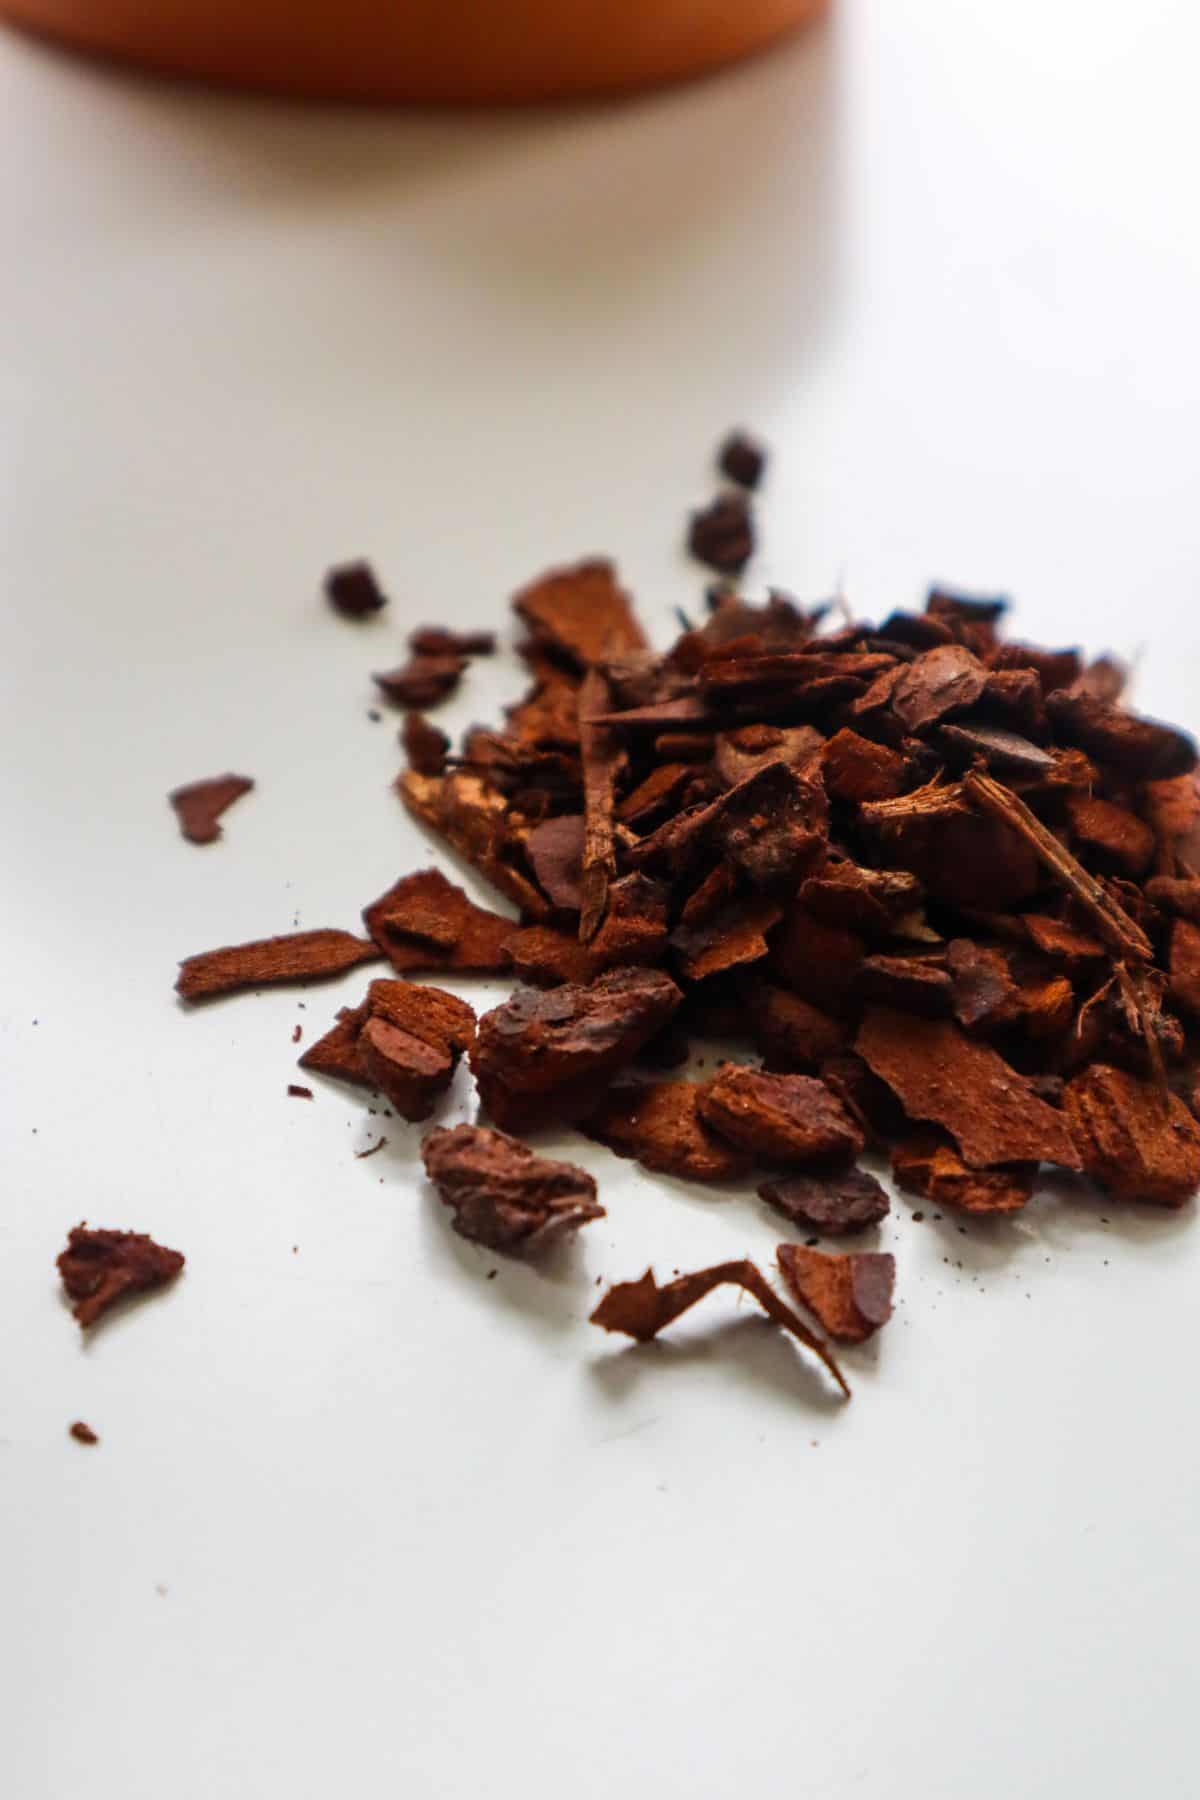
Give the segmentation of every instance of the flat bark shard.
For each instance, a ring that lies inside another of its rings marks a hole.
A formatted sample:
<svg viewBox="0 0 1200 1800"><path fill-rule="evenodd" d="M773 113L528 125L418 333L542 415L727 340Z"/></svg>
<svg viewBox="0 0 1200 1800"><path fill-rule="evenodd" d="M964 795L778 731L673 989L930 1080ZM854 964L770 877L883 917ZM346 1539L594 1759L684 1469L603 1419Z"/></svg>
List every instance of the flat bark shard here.
<svg viewBox="0 0 1200 1800"><path fill-rule="evenodd" d="M598 558L548 572L515 594L511 603L537 641L583 670L608 658L624 656L647 648L643 632L635 617L629 595L620 587L612 562Z"/></svg>
<svg viewBox="0 0 1200 1800"><path fill-rule="evenodd" d="M967 1037L953 1021L914 1018L882 1007L868 1010L854 1045L871 1069L894 1091L910 1118L940 1124L954 1139L967 1163L978 1168L1020 1161L1045 1161L1076 1170L1081 1163L1062 1115L1038 1099L1028 1081L989 1047Z"/></svg>
<svg viewBox="0 0 1200 1800"><path fill-rule="evenodd" d="M92 1326L117 1302L138 1293L157 1290L175 1279L185 1265L183 1254L159 1245L149 1235L118 1230L90 1228L83 1224L69 1230L67 1247L56 1260L65 1291L74 1303L73 1315L84 1330Z"/></svg>
<svg viewBox="0 0 1200 1800"><path fill-rule="evenodd" d="M859 1344L874 1334L891 1317L896 1263L893 1255L879 1252L829 1253L795 1244L780 1244L776 1253L781 1274L796 1299L814 1314L829 1335L839 1342Z"/></svg>
<svg viewBox="0 0 1200 1800"><path fill-rule="evenodd" d="M402 878L363 910L363 921L375 945L397 971L438 970L477 973L500 973L509 966L509 945L520 927L516 921L475 905L462 889L431 867Z"/></svg>
<svg viewBox="0 0 1200 1800"><path fill-rule="evenodd" d="M528 1146L502 1132L465 1124L435 1131L425 1138L421 1152L429 1178L453 1215L452 1228L467 1239L504 1252L528 1254L539 1251L606 1213L597 1200L595 1179L577 1166L536 1155Z"/></svg>
<svg viewBox="0 0 1200 1800"><path fill-rule="evenodd" d="M254 789L254 779L234 774L226 774L178 787L169 794L169 801L176 814L182 837L195 844L208 844L222 837L221 816L239 798Z"/></svg>
<svg viewBox="0 0 1200 1800"><path fill-rule="evenodd" d="M756 1299L768 1317L818 1356L847 1399L851 1396L849 1387L829 1349L778 1296L752 1261L743 1259L718 1264L678 1278L660 1287L649 1268L639 1280L617 1284L608 1290L589 1318L605 1330L618 1332L647 1343L716 1288L723 1285L737 1285Z"/></svg>
<svg viewBox="0 0 1200 1800"><path fill-rule="evenodd" d="M933 1131L919 1131L893 1145L890 1168L897 1185L940 1206L975 1215L1004 1215L1022 1210L1032 1198L1037 1171L1037 1163L1013 1163L985 1169L968 1167L949 1139Z"/></svg>
<svg viewBox="0 0 1200 1800"><path fill-rule="evenodd" d="M338 929L318 929L222 948L188 957L181 962L175 989L183 1000L194 1003L252 987L306 982L330 978L368 961L379 960L379 947Z"/></svg>
<svg viewBox="0 0 1200 1800"><path fill-rule="evenodd" d="M621 1156L632 1158L648 1169L685 1179L704 1181L732 1181L747 1174L752 1158L714 1132L703 1118L699 1102L707 1084L678 1080L616 1086L609 1090L600 1106L583 1120L580 1129Z"/></svg>
<svg viewBox="0 0 1200 1800"><path fill-rule="evenodd" d="M667 1023L682 998L678 987L661 971L629 967L604 975L588 986L568 984L546 992L524 991L482 1017L470 1058L483 1103L501 1128L519 1130L553 1117L579 1117L595 1106L598 1088L631 1062L641 1047Z"/></svg>
<svg viewBox="0 0 1200 1800"><path fill-rule="evenodd" d="M876 1178L857 1168L833 1169L818 1175L794 1175L761 1183L758 1194L795 1226L830 1236L842 1236L861 1231L881 1222L891 1209L888 1195Z"/></svg>
<svg viewBox="0 0 1200 1800"><path fill-rule="evenodd" d="M428 1117L440 1095L447 1090L460 1058L475 1039L475 1011L465 1002L439 988L382 978L371 983L361 1007L342 1010L330 1031L310 1047L299 1060L301 1067L383 1092L405 1119L416 1121Z"/></svg>
<svg viewBox="0 0 1200 1800"><path fill-rule="evenodd" d="M1119 1069L1095 1063L1068 1082L1063 1095L1063 1110L1076 1142L1083 1167L1090 1176L1122 1198L1170 1207L1181 1207L1200 1186L1200 1126L1180 1099Z"/></svg>
<svg viewBox="0 0 1200 1800"><path fill-rule="evenodd" d="M834 1094L820 1080L797 1074L771 1074L738 1064L724 1063L699 1100L700 1114L712 1128L735 1145L767 1161L798 1164L853 1158L864 1146L861 1130Z"/></svg>

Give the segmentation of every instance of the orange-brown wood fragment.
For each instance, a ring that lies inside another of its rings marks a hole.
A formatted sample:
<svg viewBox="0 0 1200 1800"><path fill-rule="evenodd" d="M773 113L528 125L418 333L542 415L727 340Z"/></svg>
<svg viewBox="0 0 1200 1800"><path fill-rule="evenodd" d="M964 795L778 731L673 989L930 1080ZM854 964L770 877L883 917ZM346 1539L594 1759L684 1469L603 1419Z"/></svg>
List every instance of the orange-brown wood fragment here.
<svg viewBox="0 0 1200 1800"><path fill-rule="evenodd" d="M630 596L620 587L612 562L598 558L548 572L515 594L511 603L538 643L564 656L582 670L607 658L622 656L646 647L644 635L633 613Z"/></svg>
<svg viewBox="0 0 1200 1800"><path fill-rule="evenodd" d="M891 1317L896 1263L891 1253L873 1252L830 1253L788 1242L777 1247L777 1265L794 1297L814 1315L832 1338L843 1343L859 1344L873 1335Z"/></svg>
<svg viewBox="0 0 1200 1800"><path fill-rule="evenodd" d="M591 1315L592 1323L643 1342L649 1341L720 1285L737 1285L756 1299L768 1317L816 1354L848 1399L850 1388L829 1349L777 1295L754 1263L746 1258L711 1266L680 1277L660 1287L651 1268L637 1281L619 1283L609 1289Z"/></svg>
<svg viewBox="0 0 1200 1800"><path fill-rule="evenodd" d="M581 1129L621 1156L632 1158L648 1169L686 1179L702 1181L732 1181L746 1175L752 1158L715 1133L706 1123L698 1106L705 1084L678 1080L616 1086L610 1090L599 1107L582 1122Z"/></svg>
<svg viewBox="0 0 1200 1800"><path fill-rule="evenodd" d="M500 1251L525 1254L539 1251L589 1222L605 1216L605 1209L597 1202L595 1180L578 1166L536 1155L528 1146L500 1131L466 1124L434 1131L422 1143L422 1155L429 1178L453 1213L452 1226L462 1237Z"/></svg>
<svg viewBox="0 0 1200 1800"><path fill-rule="evenodd" d="M700 1095L698 1103L702 1117L720 1135L763 1160L797 1164L852 1158L864 1147L863 1133L835 1095L818 1079L798 1074L772 1074L734 1063L723 1063L714 1079Z"/></svg>
<svg viewBox="0 0 1200 1800"><path fill-rule="evenodd" d="M568 984L545 992L522 991L481 1018L471 1060L483 1103L502 1129L521 1130L555 1117L579 1117L595 1107L597 1093L668 1022L681 998L680 989L660 970L625 968L607 973L589 985Z"/></svg>
<svg viewBox="0 0 1200 1800"><path fill-rule="evenodd" d="M73 1315L83 1329L92 1326L117 1302L138 1293L157 1290L175 1279L184 1267L185 1259L182 1253L161 1246L146 1234L89 1227L83 1223L69 1231L67 1247L56 1260L65 1291L74 1303Z"/></svg>
<svg viewBox="0 0 1200 1800"><path fill-rule="evenodd" d="M955 1139L966 1162L975 1168L1022 1161L1046 1161L1077 1170L1080 1161L1062 1116L1038 1098L1027 1081L989 1046L968 1038L953 1021L917 1018L880 1007L867 1011L854 1046L872 1070L890 1086L911 1118L940 1124Z"/></svg>
<svg viewBox="0 0 1200 1800"><path fill-rule="evenodd" d="M1062 1103L1086 1173L1121 1197L1169 1207L1183 1206L1200 1185L1200 1126L1178 1097L1119 1069L1096 1062L1067 1082Z"/></svg>
<svg viewBox="0 0 1200 1800"><path fill-rule="evenodd" d="M1036 1163L1017 1163L982 1169L968 1167L949 1139L933 1131L918 1131L893 1145L891 1155L891 1173L899 1186L938 1205L973 1214L1007 1214L1021 1210L1032 1197L1037 1168Z"/></svg>
<svg viewBox="0 0 1200 1800"><path fill-rule="evenodd" d="M431 867L402 878L363 910L363 919L371 938L397 971L436 970L480 973L501 972L509 966L509 946L519 927L516 921L475 905L462 889Z"/></svg>
<svg viewBox="0 0 1200 1800"><path fill-rule="evenodd" d="M689 980L696 981L762 960L768 952L766 933L782 918L782 907L773 900L760 896L750 896L733 904L702 923L676 927L669 940L681 973Z"/></svg>
<svg viewBox="0 0 1200 1800"><path fill-rule="evenodd" d="M317 929L219 949L185 958L180 964L175 989L183 1000L195 1002L258 986L307 982L330 978L381 956L377 945L337 929Z"/></svg>
<svg viewBox="0 0 1200 1800"><path fill-rule="evenodd" d="M254 788L254 780L232 773L179 787L170 793L169 800L176 814L182 836L194 844L209 844L222 836L220 818L230 805Z"/></svg>

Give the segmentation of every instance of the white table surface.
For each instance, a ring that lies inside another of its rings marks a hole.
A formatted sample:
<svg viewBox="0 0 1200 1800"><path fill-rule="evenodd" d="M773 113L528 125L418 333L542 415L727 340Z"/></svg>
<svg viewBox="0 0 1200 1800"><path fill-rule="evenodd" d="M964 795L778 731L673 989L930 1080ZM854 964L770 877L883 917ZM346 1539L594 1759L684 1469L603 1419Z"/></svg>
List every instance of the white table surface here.
<svg viewBox="0 0 1200 1800"><path fill-rule="evenodd" d="M145 84L7 37L0 44L0 191L6 244L0 389L5 971L0 1076L7 1156L0 1215L0 1510L4 1791L16 1800L310 1800L487 1795L1042 1797L1192 1794L1195 1523L1200 1494L1194 1390L1200 1238L1193 1219L1041 1200L1013 1224L914 1223L904 1201L880 1240L897 1252L899 1312L875 1348L847 1356L856 1398L839 1407L787 1344L724 1296L654 1349L625 1349L584 1322L598 1282L745 1252L767 1260L780 1233L760 1202L645 1176L581 1140L558 1140L599 1177L608 1215L546 1276L462 1244L419 1176L416 1129L387 1122L387 1151L355 1161L377 1125L351 1091L289 1101L294 1021L312 1038L365 977L182 1012L170 989L179 955L301 924L353 926L360 906L432 852L394 800L395 719L369 722L369 670L396 660L405 623L493 624L513 586L550 562L601 549L617 557L661 640L700 585L678 542L723 428L746 420L774 445L758 575L817 596L838 580L866 613L918 601L930 577L1016 593L1020 633L1141 655L1137 697L1151 710L1200 723L1197 299L1200 295L1198 24L1178 2L846 0L831 27L710 84L607 110L474 119L312 111ZM150 1231L189 1256L182 1282L79 1342L52 1261L79 1218ZM257 779L209 850L175 835L166 789L230 767ZM326 565L367 553L395 597L386 621L355 629L318 603ZM445 715L455 728L492 715L519 681L509 656L473 669ZM65 1435L75 1417L101 1433L90 1451Z"/></svg>

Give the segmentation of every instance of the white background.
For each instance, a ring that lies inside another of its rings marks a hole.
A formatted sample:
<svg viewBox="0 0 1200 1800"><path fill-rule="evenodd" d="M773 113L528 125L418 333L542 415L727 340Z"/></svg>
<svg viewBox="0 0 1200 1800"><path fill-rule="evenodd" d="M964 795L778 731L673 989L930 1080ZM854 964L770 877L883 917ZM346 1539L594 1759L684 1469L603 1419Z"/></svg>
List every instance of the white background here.
<svg viewBox="0 0 1200 1800"><path fill-rule="evenodd" d="M5 964L0 1079L7 1157L0 1207L0 1762L13 1800L374 1800L480 1794L1041 1797L1191 1794L1197 1461L1194 1396L1200 1239L1191 1220L1043 1198L1013 1224L914 1223L904 1201L880 1238L898 1254L899 1313L875 1347L846 1357L856 1397L842 1408L788 1345L723 1295L658 1347L626 1350L585 1323L597 1282L747 1252L768 1260L779 1230L752 1192L705 1194L561 1139L598 1176L609 1216L542 1275L461 1244L418 1174L417 1130L386 1121L387 1150L356 1162L378 1125L351 1091L287 1100L293 1022L313 1036L366 978L181 1012L170 989L179 955L300 925L344 925L398 874L435 860L390 793L396 719L369 722L369 670L400 660L401 627L426 619L492 625L513 587L549 562L599 550L616 555L660 640L700 582L678 549L684 510L708 493L713 441L744 420L774 445L758 575L816 597L838 580L868 615L919 600L930 577L1015 592L1023 634L1141 655L1137 696L1147 708L1198 724L1200 512L1197 507L1200 27L1182 2L846 0L829 26L710 84L608 109L490 118L309 111L140 83L8 38L0 45L2 665ZM52 1259L79 1218L150 1231L189 1256L176 1290L109 1321L86 1347L59 1298ZM230 767L257 779L212 849L184 845L164 801L168 787ZM326 565L369 554L394 597L385 621L355 629L318 602ZM447 721L492 717L520 680L511 656L473 667ZM79 1417L104 1440L86 1451L65 1435Z"/></svg>

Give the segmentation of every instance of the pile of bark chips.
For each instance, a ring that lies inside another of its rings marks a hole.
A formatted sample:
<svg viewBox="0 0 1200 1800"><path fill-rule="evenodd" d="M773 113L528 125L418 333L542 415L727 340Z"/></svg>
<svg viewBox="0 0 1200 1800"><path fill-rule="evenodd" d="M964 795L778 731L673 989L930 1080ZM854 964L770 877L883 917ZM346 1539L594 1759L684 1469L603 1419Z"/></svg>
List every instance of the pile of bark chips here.
<svg viewBox="0 0 1200 1800"><path fill-rule="evenodd" d="M427 1119L465 1056L488 1124L431 1131L423 1160L460 1233L498 1250L526 1253L603 1215L594 1180L581 1169L532 1153L522 1136L551 1122L572 1127L653 1171L715 1184L756 1177L794 1236L855 1237L886 1215L888 1195L855 1161L865 1147L885 1153L901 1190L968 1215L1013 1214L1030 1203L1042 1167L1079 1171L1126 1200L1177 1208L1200 1183L1200 794L1191 739L1124 706L1117 664L1004 638L1004 602L932 591L923 610L853 624L775 592L759 604L722 585L665 655L654 652L613 566L597 559L547 573L513 597L529 684L498 724L469 729L458 751L419 711L408 711L398 795L415 819L477 872L519 917L481 907L433 867L406 873L364 909L362 934L327 929L213 951L184 961L177 988L189 1000L381 962L391 967L299 1057L304 1069L380 1092L406 1119ZM715 1285L734 1282L841 1377L823 1337L860 1342L890 1316L894 1259L867 1248L835 1254L792 1240L777 1251L786 1302L751 1262L724 1263L659 1286L651 1273L610 1290L592 1316L602 1327L650 1338ZM429 705L493 639L414 632L412 663L379 682L394 703ZM692 546L730 570L753 544L749 500L740 489L692 520ZM477 973L512 977L513 997L480 1016L435 981ZM703 1080L678 1073L705 1037L745 1047Z"/></svg>

